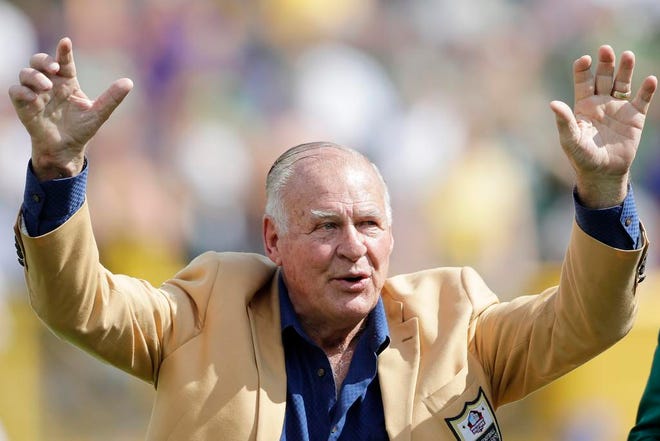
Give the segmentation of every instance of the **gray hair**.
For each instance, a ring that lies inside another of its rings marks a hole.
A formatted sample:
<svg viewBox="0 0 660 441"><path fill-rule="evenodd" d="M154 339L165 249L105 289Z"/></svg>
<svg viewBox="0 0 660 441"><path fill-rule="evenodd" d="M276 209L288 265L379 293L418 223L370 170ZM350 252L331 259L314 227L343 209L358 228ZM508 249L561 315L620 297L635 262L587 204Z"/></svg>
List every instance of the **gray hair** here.
<svg viewBox="0 0 660 441"><path fill-rule="evenodd" d="M267 175L266 182L266 198L265 215L271 218L282 233L286 232L288 228L288 222L287 211L284 203L283 196L284 190L294 171L294 167L297 161L307 156L303 153L324 148L332 148L346 152L359 158L371 164L383 186L387 222L390 227L392 224L392 212L389 192L386 184L377 166L361 153L354 149L330 142L311 142L309 143L300 144L289 149L279 156L272 165Z"/></svg>

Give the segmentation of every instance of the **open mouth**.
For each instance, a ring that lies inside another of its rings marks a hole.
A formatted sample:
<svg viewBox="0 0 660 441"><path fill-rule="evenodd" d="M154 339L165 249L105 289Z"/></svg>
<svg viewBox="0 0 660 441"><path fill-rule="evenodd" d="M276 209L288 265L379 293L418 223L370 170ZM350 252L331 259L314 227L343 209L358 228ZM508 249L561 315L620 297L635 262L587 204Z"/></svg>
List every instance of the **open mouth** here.
<svg viewBox="0 0 660 441"><path fill-rule="evenodd" d="M370 278L370 275L367 273L356 273L352 274L348 274L340 275L335 280L340 283L343 288L352 291L361 291L366 288Z"/></svg>

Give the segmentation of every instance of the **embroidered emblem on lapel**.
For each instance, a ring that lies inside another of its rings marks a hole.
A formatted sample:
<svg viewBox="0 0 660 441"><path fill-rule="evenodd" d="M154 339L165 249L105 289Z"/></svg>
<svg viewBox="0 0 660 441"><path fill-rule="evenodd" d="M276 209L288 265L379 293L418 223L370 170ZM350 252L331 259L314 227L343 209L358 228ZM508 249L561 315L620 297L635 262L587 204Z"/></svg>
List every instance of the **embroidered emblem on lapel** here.
<svg viewBox="0 0 660 441"><path fill-rule="evenodd" d="M460 414L454 417L444 419L447 423L457 439L463 441L501 441L502 439L495 415L489 401L480 386L478 396L472 401L466 402Z"/></svg>

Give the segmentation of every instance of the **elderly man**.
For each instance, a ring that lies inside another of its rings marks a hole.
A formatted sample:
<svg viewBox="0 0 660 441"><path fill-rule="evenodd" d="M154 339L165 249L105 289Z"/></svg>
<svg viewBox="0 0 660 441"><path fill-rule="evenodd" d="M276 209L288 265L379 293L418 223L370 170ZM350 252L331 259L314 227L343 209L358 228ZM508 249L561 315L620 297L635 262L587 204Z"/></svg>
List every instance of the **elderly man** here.
<svg viewBox="0 0 660 441"><path fill-rule="evenodd" d="M635 289L642 276L647 242L638 220L628 178L657 79L648 76L634 96L629 93L635 56L625 51L616 70L613 49L601 46L594 76L589 55L575 61L575 115L565 103L552 102L562 146L576 172L576 219L558 287L502 303L471 268L439 268L388 278L388 264L393 245L388 191L377 169L357 151L330 143L308 143L284 152L269 171L263 237L266 257L252 254L208 252L198 257L158 289L134 278L110 273L99 261L84 194L87 143L133 86L129 79L116 80L96 101L86 97L77 83L70 39L61 39L54 57L36 53L9 94L33 142L25 199L15 230L33 309L55 333L125 371L154 384L156 392L148 440L375 440L502 439L494 411L498 406L522 398L606 349L630 330L636 306Z"/></svg>

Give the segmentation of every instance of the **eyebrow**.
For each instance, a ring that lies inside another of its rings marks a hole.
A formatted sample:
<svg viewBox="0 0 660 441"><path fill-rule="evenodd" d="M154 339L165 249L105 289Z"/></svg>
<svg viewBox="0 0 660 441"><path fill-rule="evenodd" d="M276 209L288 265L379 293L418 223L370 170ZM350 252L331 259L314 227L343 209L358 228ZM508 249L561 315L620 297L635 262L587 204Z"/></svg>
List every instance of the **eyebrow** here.
<svg viewBox="0 0 660 441"><path fill-rule="evenodd" d="M340 214L334 211L323 210L315 209L311 209L310 212L313 218L321 220L328 219L338 219L342 216ZM385 217L381 210L374 208L367 208L369 209L360 210L355 214L359 217L365 217L381 218Z"/></svg>
<svg viewBox="0 0 660 441"><path fill-rule="evenodd" d="M310 210L312 217L316 219L333 219L338 218L340 217L338 213L331 211L313 209L311 210Z"/></svg>

